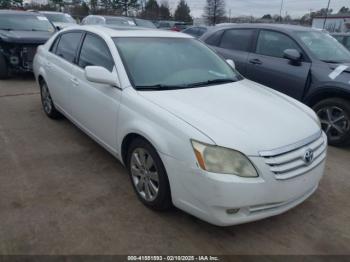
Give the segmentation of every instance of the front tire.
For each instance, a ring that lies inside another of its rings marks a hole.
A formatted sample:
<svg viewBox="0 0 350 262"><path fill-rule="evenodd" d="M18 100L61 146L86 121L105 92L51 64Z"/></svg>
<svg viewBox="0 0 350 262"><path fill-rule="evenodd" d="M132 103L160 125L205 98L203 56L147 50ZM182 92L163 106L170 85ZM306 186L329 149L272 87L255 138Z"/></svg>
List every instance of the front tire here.
<svg viewBox="0 0 350 262"><path fill-rule="evenodd" d="M138 197L143 204L153 209L162 211L167 210L172 206L169 182L165 168L155 148L147 141L141 138L138 138L133 141L129 147L127 157L127 166L133 187Z"/></svg>
<svg viewBox="0 0 350 262"><path fill-rule="evenodd" d="M320 119L322 128L327 135L328 141L330 145L339 147L348 145L350 142L350 105L349 101L339 98L330 98L321 101L316 104L313 108L316 113Z"/></svg>
<svg viewBox="0 0 350 262"><path fill-rule="evenodd" d="M62 118L62 114L55 108L53 101L50 94L49 90L45 81L41 81L40 85L41 95L41 100L43 109L45 113L49 118L53 119L57 119Z"/></svg>
<svg viewBox="0 0 350 262"><path fill-rule="evenodd" d="M1 53L0 56L0 79L4 79L8 78L9 73L8 72L8 66L5 58Z"/></svg>

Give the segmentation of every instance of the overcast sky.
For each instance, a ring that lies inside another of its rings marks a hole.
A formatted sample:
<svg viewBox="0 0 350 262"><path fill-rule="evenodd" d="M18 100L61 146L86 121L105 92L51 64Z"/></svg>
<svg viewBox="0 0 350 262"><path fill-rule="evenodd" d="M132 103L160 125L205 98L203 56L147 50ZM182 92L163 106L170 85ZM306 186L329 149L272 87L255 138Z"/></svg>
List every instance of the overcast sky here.
<svg viewBox="0 0 350 262"><path fill-rule="evenodd" d="M257 17L263 16L265 14L279 14L282 0L226 0L227 15L229 15L229 11L231 8L231 16L249 15L253 15ZM293 17L299 17L310 11L311 8L314 11L318 10L322 8L326 8L328 0L284 0L284 5L282 14L285 16L286 12ZM201 17L203 13L203 9L207 0L186 0L192 11L192 16L197 17ZM350 7L350 0L331 0L331 8L337 12L343 6ZM179 0L157 0L160 2L164 1L168 1L168 2L173 12L174 11Z"/></svg>

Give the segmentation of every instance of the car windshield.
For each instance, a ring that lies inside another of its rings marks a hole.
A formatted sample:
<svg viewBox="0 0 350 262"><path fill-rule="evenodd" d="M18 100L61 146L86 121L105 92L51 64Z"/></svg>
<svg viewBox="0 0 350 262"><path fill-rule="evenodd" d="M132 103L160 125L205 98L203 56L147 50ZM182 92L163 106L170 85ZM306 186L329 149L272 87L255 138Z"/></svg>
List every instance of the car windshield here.
<svg viewBox="0 0 350 262"><path fill-rule="evenodd" d="M313 55L318 59L326 62L337 63L346 62L350 62L350 52L341 44L334 38L328 34L323 32L311 31L300 31L296 34L306 46Z"/></svg>
<svg viewBox="0 0 350 262"><path fill-rule="evenodd" d="M140 19L135 19L137 25L142 27L151 28L156 28L156 26L151 21Z"/></svg>
<svg viewBox="0 0 350 262"><path fill-rule="evenodd" d="M35 15L31 15L25 14L27 15L11 14L1 14L0 19L0 30L7 30L30 31L42 31L51 32L55 31L55 29L45 16Z"/></svg>
<svg viewBox="0 0 350 262"><path fill-rule="evenodd" d="M76 21L68 14L64 14L48 13L44 13L44 14L50 21L56 23L54 22L61 23L76 23Z"/></svg>
<svg viewBox="0 0 350 262"><path fill-rule="evenodd" d="M143 90L151 90L172 89L189 88L220 84L234 82L243 78L212 50L197 40L185 38L162 38L134 37L132 38L114 38L114 41L121 55L124 64L127 70L131 81L136 89Z"/></svg>
<svg viewBox="0 0 350 262"><path fill-rule="evenodd" d="M105 18L106 22L107 25L111 25L124 26L130 26L135 25L135 23L122 18Z"/></svg>

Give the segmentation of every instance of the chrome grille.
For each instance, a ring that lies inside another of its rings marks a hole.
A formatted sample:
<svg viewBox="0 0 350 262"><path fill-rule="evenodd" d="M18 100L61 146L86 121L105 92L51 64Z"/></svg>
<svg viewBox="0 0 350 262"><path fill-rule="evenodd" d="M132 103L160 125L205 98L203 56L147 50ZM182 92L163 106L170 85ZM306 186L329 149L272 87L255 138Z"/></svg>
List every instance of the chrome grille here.
<svg viewBox="0 0 350 262"><path fill-rule="evenodd" d="M283 153L273 154L273 150L268 152L262 152L261 156L262 155L265 159L265 163L269 166L271 171L275 174L276 179L281 180L289 179L298 176L302 175L308 172L316 167L324 161L326 157L327 142L324 135L320 134L317 136L313 136L311 142L309 138L309 140L301 146L298 142L298 147ZM304 159L305 153L310 150L313 152L313 159L308 164Z"/></svg>
<svg viewBox="0 0 350 262"><path fill-rule="evenodd" d="M32 69L32 63L34 59L34 57L36 53L37 46L24 46L22 49L21 55L22 57L23 68L24 68L29 71L33 70Z"/></svg>

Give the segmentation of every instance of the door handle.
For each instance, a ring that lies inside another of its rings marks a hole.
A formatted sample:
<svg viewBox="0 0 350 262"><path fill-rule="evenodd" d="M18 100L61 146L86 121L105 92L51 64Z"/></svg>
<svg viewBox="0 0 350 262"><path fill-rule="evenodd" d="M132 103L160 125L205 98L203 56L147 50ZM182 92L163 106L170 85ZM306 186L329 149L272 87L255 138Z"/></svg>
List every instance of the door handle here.
<svg viewBox="0 0 350 262"><path fill-rule="evenodd" d="M76 78L72 78L71 81L72 82L74 86L78 86L79 84L78 80Z"/></svg>
<svg viewBox="0 0 350 262"><path fill-rule="evenodd" d="M258 59L253 59L249 60L249 63L256 65L261 65L262 63L262 61Z"/></svg>

